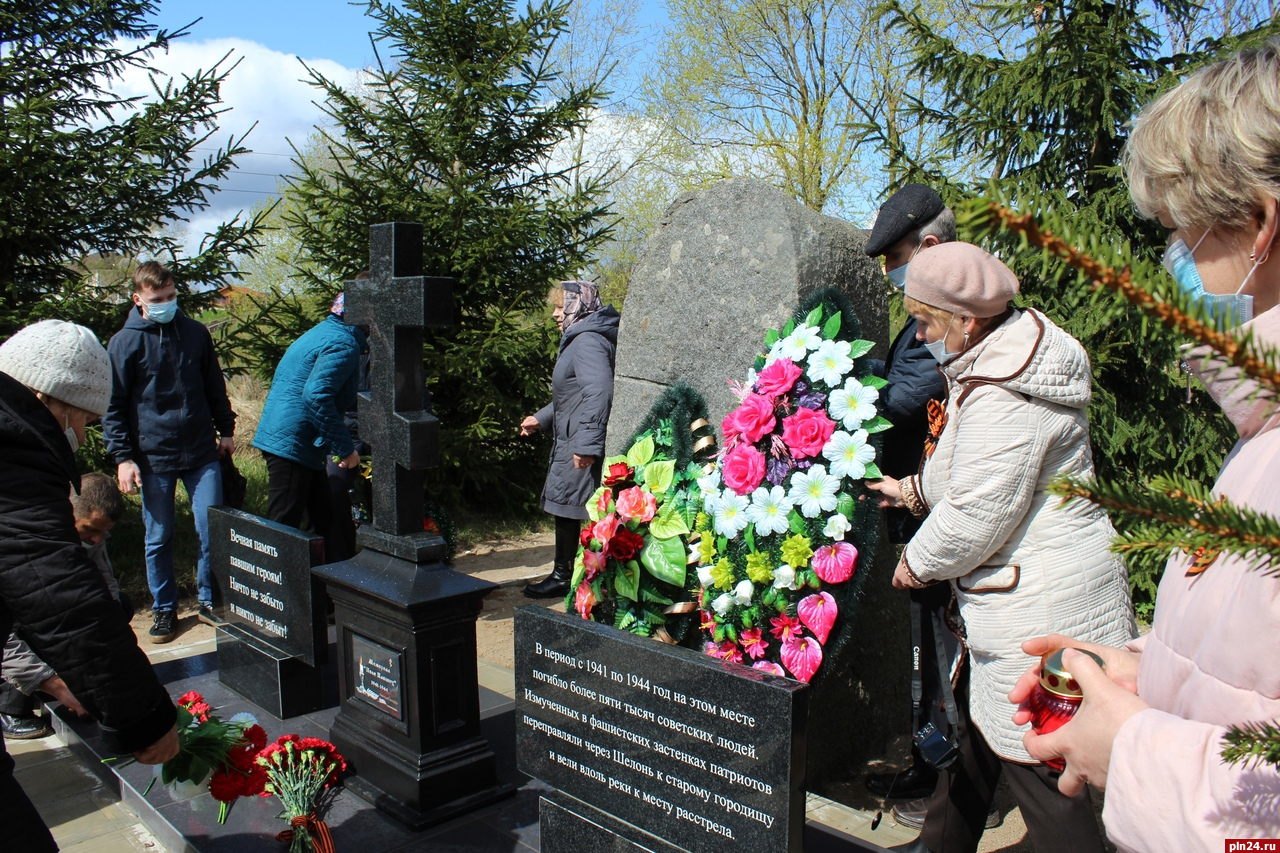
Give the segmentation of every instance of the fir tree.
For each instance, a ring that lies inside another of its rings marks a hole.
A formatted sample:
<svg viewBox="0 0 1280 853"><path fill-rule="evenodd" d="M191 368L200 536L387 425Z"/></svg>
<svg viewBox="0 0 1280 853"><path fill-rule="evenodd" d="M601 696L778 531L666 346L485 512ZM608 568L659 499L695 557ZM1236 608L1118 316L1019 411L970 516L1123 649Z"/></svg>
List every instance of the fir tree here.
<svg viewBox="0 0 1280 853"><path fill-rule="evenodd" d="M1166 243L1163 230L1135 215L1118 166L1131 116L1174 80L1173 69L1216 59L1218 54L1277 26L1271 23L1238 39L1226 36L1200 44L1197 54L1166 53L1165 40L1151 26L1151 6L1139 0L1071 0L1033 4L1002 2L989 7L990 27L1007 47L1004 56L971 54L898 0L886 5L886 23L907 33L914 46L913 72L931 83L932 100L915 100L907 110L939 143L930 158L922 160L880 138L891 160L905 166L903 181L922 180L938 187L949 202L959 203L988 185L1005 197L1070 211L1078 228L1094 242L1115 240L1137 259L1157 260ZM1017 243L1005 240L1000 250L1022 282L1021 304L1039 308L1086 346L1095 378L1089 416L1098 476L1140 484L1167 470L1201 481L1211 479L1229 446L1230 426L1203 394L1188 394L1189 384L1179 368L1178 337L1166 333L1146 334L1139 310L1120 304L1105 312L1063 283L1060 271L1044 266L1037 252L1020 252ZM1130 556L1130 573L1140 611L1149 611L1163 561L1136 554ZM1188 24L1197 8L1176 2L1161 6L1170 19ZM977 162L980 174L948 175L947 163Z"/></svg>
<svg viewBox="0 0 1280 853"><path fill-rule="evenodd" d="M110 296L121 296L119 275L93 275L99 266L128 267L141 252L172 260L183 293L193 284L221 285L235 278L234 256L253 247L258 226L256 218L224 224L205 239L199 256L185 257L178 237L164 226L208 207L208 197L245 149L238 138L202 158L198 150L209 145L219 112L219 87L233 66L224 61L179 82L157 83L152 98L123 98L112 93L111 86L127 68L148 68L148 58L187 31L164 32L146 23L156 6L146 0L25 0L6 4L0 12L0 195L6 202L0 225L0 339L35 320L55 316L89 325L104 339L119 327L119 312Z"/></svg>
<svg viewBox="0 0 1280 853"><path fill-rule="evenodd" d="M584 126L603 93L598 83L549 89L557 78L547 59L565 25L567 4L546 0L517 15L508 0L407 0L401 4L370 0L367 13L375 20L374 44L379 60L355 93L311 71L333 127L322 132L320 156L296 159L299 173L286 194L286 220L303 247L298 270L317 304L324 303L368 263L368 227L383 221L423 222L425 273L455 278L453 327L426 330L426 370L436 415L441 421L442 468L433 473L436 487L462 488L465 495L494 509L531 500L542 477L545 447L517 439L517 423L547 402L555 345L544 300L550 283L572 276L609 232L600 181L571 181L572 165L555 160L557 145Z"/></svg>

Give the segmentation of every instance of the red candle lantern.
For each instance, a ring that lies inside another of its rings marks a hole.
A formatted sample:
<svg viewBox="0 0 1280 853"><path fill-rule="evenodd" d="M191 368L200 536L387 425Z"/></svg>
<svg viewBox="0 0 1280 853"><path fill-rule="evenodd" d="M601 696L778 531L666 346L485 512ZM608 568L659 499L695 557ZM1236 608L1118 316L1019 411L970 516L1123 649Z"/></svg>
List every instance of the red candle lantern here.
<svg viewBox="0 0 1280 853"><path fill-rule="evenodd" d="M1064 648L1045 654L1041 660L1041 679L1025 702L1024 707L1030 712L1032 729L1038 734L1045 734L1057 730L1074 716L1082 700L1082 693L1078 684L1063 664ZM1062 772L1066 765L1059 758L1044 762L1052 768ZM1076 649L1093 658L1101 668L1106 668L1102 658L1092 652Z"/></svg>

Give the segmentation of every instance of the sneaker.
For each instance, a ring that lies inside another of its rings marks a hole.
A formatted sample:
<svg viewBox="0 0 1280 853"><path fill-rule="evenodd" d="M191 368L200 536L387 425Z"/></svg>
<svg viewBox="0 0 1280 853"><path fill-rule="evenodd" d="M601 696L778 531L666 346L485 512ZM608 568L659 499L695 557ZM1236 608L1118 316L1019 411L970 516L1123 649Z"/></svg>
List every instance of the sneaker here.
<svg viewBox="0 0 1280 853"><path fill-rule="evenodd" d="M198 610L197 617L200 622L211 626L218 627L224 625L225 621L214 609L212 605L200 605Z"/></svg>
<svg viewBox="0 0 1280 853"><path fill-rule="evenodd" d="M154 611L154 622L148 633L150 642L158 644L171 641L176 634L175 623L175 612L171 610Z"/></svg>
<svg viewBox="0 0 1280 853"><path fill-rule="evenodd" d="M920 799L893 806L891 813L893 819L902 826L915 829L922 829L924 825L928 807L928 799ZM1000 826L1002 819L999 813L993 804L986 819L985 828L990 829Z"/></svg>
<svg viewBox="0 0 1280 853"><path fill-rule="evenodd" d="M46 725L42 718L34 714L27 716L19 716L0 713L0 728L5 739L22 740L41 738L52 734L52 729Z"/></svg>

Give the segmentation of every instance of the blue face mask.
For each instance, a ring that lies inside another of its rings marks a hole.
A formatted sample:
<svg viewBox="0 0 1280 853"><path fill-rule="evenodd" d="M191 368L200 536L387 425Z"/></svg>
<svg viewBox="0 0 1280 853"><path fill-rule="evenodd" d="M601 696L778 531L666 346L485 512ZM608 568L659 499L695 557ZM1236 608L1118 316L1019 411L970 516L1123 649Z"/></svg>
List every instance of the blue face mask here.
<svg viewBox="0 0 1280 853"><path fill-rule="evenodd" d="M175 318L178 307L177 299L168 302L155 304L146 304L146 317L151 320L158 323L165 324L170 322Z"/></svg>
<svg viewBox="0 0 1280 853"><path fill-rule="evenodd" d="M947 334L950 332L950 321L948 322L947 332L937 341L931 342L925 341L924 346L935 359L941 364L945 364L956 357L963 352L951 352L947 351L945 343ZM954 313L951 318L954 319ZM966 333L966 342L968 337Z"/></svg>
<svg viewBox="0 0 1280 853"><path fill-rule="evenodd" d="M1161 263L1174 279L1180 290L1188 297L1203 304L1221 328L1229 329L1253 319L1253 297L1241 293L1258 266L1257 262L1234 294L1212 294L1205 291L1202 280L1195 265L1194 252L1211 232L1207 230L1194 247L1188 248L1183 239L1177 239L1166 250Z"/></svg>
<svg viewBox="0 0 1280 853"><path fill-rule="evenodd" d="M886 273L888 279L891 285L901 291L905 289L905 281L907 270L909 264L905 264L897 268Z"/></svg>

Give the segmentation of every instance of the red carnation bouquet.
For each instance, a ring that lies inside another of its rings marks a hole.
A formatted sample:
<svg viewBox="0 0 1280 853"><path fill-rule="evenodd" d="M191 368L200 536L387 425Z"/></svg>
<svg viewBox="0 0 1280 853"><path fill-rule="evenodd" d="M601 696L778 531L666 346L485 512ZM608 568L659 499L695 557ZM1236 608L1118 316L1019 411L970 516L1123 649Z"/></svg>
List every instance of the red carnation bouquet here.
<svg viewBox="0 0 1280 853"><path fill-rule="evenodd" d="M260 725L253 723L244 729L240 740L227 753L221 766L214 770L209 780L208 786L211 796L220 803L218 823L225 823L231 804L241 796L266 795L267 774L265 769L255 761L260 751L265 747L267 738L265 731Z"/></svg>
<svg viewBox="0 0 1280 853"><path fill-rule="evenodd" d="M287 734L260 751L255 760L267 777L265 791L278 797L284 807L279 817L289 821L290 827L277 835L277 840L290 843L290 853L334 853L333 843L327 826L321 818L340 775L346 768L345 760L332 743L316 738Z"/></svg>

